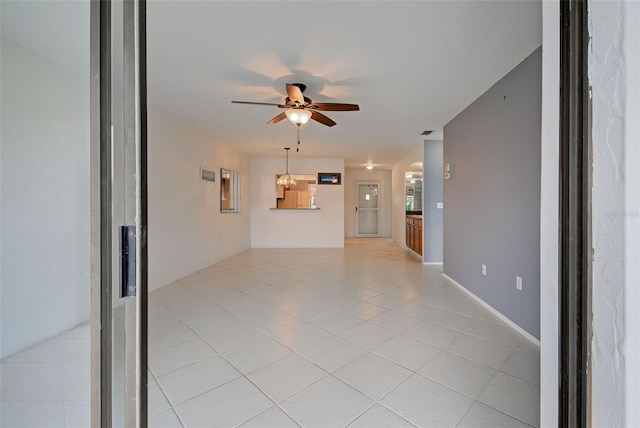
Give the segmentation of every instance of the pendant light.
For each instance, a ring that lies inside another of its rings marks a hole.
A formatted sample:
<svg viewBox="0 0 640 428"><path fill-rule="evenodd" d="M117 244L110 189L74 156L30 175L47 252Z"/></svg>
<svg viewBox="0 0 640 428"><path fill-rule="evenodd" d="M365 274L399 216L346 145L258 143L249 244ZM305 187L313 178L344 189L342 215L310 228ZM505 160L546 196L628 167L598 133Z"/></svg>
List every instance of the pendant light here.
<svg viewBox="0 0 640 428"><path fill-rule="evenodd" d="M286 151L286 172L277 179L276 183L277 185L281 185L288 189L293 185L297 185L297 181L288 173L288 153L290 149L291 148L287 147L283 149Z"/></svg>

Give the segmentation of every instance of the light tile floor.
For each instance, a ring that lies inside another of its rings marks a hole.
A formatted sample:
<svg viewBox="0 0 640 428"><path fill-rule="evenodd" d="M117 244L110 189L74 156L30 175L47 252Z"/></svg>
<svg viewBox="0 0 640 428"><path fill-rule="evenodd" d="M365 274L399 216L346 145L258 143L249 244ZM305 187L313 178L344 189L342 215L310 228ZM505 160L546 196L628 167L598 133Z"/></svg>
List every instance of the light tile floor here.
<svg viewBox="0 0 640 428"><path fill-rule="evenodd" d="M3 359L0 365L0 427L88 427L90 419L90 333L88 325L82 325L55 338Z"/></svg>
<svg viewBox="0 0 640 428"><path fill-rule="evenodd" d="M219 426L266 427L523 427L539 425L539 349L503 323L444 278L439 267L424 266L386 238L346 240L344 249L252 249L154 291L150 296L149 354L149 423L151 427L196 427ZM2 410L0 426L89 426L88 327L82 327L2 361Z"/></svg>
<svg viewBox="0 0 640 428"><path fill-rule="evenodd" d="M523 427L539 425L539 350L442 276L440 267L424 266L387 239L347 239L344 249L252 249L154 291L150 299L150 372L166 399L166 409L159 405L149 419L151 426L201 427L214 426L270 427Z"/></svg>

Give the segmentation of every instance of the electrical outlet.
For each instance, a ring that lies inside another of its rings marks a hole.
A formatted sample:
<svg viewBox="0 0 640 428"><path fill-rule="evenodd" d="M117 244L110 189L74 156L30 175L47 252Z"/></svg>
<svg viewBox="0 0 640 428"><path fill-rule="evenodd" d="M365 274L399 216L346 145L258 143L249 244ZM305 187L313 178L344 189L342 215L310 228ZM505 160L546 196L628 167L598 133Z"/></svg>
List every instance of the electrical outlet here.
<svg viewBox="0 0 640 428"><path fill-rule="evenodd" d="M481 272L483 276L486 276L487 274L487 266L484 264L482 264L481 268Z"/></svg>
<svg viewBox="0 0 640 428"><path fill-rule="evenodd" d="M521 291L523 290L522 277L518 276L516 276L516 289Z"/></svg>

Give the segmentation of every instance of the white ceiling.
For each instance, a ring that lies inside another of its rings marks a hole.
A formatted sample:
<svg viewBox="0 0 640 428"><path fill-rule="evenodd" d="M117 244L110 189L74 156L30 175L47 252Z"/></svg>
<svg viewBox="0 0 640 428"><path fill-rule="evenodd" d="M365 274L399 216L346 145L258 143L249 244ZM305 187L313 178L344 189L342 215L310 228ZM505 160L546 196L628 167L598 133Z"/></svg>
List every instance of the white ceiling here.
<svg viewBox="0 0 640 428"><path fill-rule="evenodd" d="M422 130L437 130L430 138L441 138L442 127L541 44L541 1L315 1L151 1L147 3L149 104L205 131L214 140L229 143L250 156L283 156L283 146L296 147L296 127L285 120L273 126L265 123L283 110L273 107L231 104L231 100L283 103L286 83L306 83L306 96L317 102L343 102L360 104L360 112L326 112L338 124L331 128L312 122L302 127L301 153L292 152L290 157L343 157L347 167L360 167L369 163L388 169L424 139ZM88 25L88 9L85 2L33 1L10 2L2 0L2 34L71 69L85 70L88 60Z"/></svg>
<svg viewBox="0 0 640 428"><path fill-rule="evenodd" d="M360 112L326 112L338 124L331 128L312 122L302 127L301 153L291 152L292 157L344 157L347 167L358 167L370 163L388 169L425 138L419 135L425 130L440 130L451 119L532 52L541 44L541 1L394 1L386 2L364 1L207 2L161 1L148 4L148 28L149 100L170 113L204 130L217 140L230 143L251 156L283 156L283 146L295 147L296 127L285 120L275 125L266 125L267 121L282 111L275 107L231 104L231 100L283 103L286 83L303 83L307 85L306 95L315 101L358 103Z"/></svg>

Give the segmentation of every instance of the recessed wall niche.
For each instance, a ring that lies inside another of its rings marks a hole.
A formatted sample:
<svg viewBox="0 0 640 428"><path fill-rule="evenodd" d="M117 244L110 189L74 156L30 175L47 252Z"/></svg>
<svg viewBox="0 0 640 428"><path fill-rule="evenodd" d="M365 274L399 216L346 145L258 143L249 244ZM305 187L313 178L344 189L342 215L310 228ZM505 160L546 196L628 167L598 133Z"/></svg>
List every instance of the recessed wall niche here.
<svg viewBox="0 0 640 428"><path fill-rule="evenodd" d="M276 188L276 209L317 209L316 176L312 174L291 175L298 182L287 189L281 185L275 184ZM280 173L275 176L276 181L280 177Z"/></svg>

